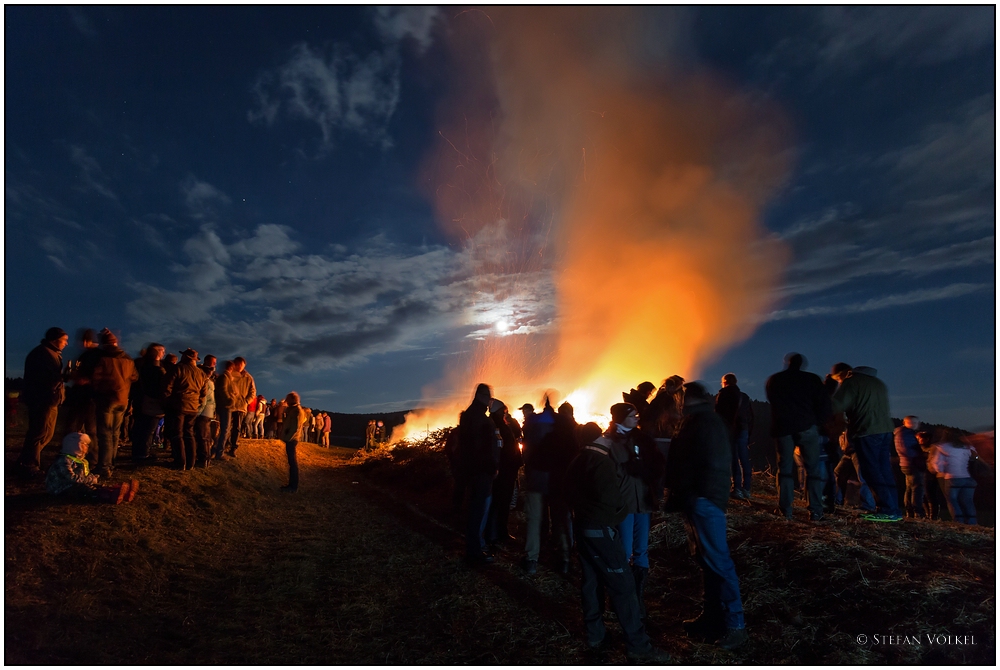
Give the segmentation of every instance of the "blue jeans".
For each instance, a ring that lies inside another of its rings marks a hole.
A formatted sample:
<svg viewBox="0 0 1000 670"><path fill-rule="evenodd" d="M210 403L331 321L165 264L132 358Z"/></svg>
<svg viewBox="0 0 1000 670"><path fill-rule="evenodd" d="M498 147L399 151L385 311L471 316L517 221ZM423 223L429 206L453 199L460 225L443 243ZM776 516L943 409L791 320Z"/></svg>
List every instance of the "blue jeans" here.
<svg viewBox="0 0 1000 670"><path fill-rule="evenodd" d="M798 446L807 475L805 484L808 496L808 507L811 513L819 515L823 514L823 499L824 477L819 467L820 447L818 430L816 426L811 426L803 431L775 438L778 466L777 486L779 494L778 508L788 517L792 514L794 495L794 448Z"/></svg>
<svg viewBox="0 0 1000 670"><path fill-rule="evenodd" d="M859 473L872 492L876 505L876 512L894 515L900 515L895 478L891 465L890 454L895 450L892 432L852 438L858 460Z"/></svg>
<svg viewBox="0 0 1000 670"><path fill-rule="evenodd" d="M972 478L943 478L938 482L944 482L948 508L954 520L959 523L971 525L977 525L977 513L973 500L977 482Z"/></svg>
<svg viewBox="0 0 1000 670"><path fill-rule="evenodd" d="M217 409L217 416L219 423L219 432L214 449L214 454L217 458L222 456L228 441L230 433L233 428L233 414L232 410L226 409Z"/></svg>
<svg viewBox="0 0 1000 670"><path fill-rule="evenodd" d="M486 546L484 536L492 494L493 474L476 474L468 477L468 509L466 529L466 553L470 558L483 554Z"/></svg>
<svg viewBox="0 0 1000 670"><path fill-rule="evenodd" d="M704 583L704 610L707 615L721 614L727 628L744 628L745 624L739 584L734 565L729 552L726 535L727 529L725 513L706 498L698 497L688 502L684 514L685 526L696 547L695 558L703 571Z"/></svg>
<svg viewBox="0 0 1000 670"><path fill-rule="evenodd" d="M96 405L98 441L98 453L97 468L112 468L117 454L121 427L126 406L97 401Z"/></svg>
<svg viewBox="0 0 1000 670"><path fill-rule="evenodd" d="M620 537L620 541L627 557L632 565L647 568L649 567L648 549L651 515L647 513L628 514L617 527Z"/></svg>
<svg viewBox="0 0 1000 670"><path fill-rule="evenodd" d="M742 430L731 436L732 458L732 470L733 488L750 491L752 483L752 469L748 444L748 430Z"/></svg>

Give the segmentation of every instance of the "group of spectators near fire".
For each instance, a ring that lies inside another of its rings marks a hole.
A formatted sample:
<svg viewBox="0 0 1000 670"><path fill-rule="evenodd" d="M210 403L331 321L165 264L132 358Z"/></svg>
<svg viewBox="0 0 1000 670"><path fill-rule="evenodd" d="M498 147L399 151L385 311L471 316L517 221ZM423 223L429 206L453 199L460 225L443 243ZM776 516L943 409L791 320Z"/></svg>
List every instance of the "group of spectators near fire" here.
<svg viewBox="0 0 1000 670"><path fill-rule="evenodd" d="M60 456L46 474L46 484L51 492L118 502L133 499L139 484L135 479L109 487L120 445L131 443L131 459L137 466L152 465L158 460L155 447L161 433L170 448L173 466L182 472L237 456L239 438L276 438L285 441L290 469L289 484L282 490L295 491L299 483L295 444L308 439L328 448L331 425L329 414L301 407L295 392L278 402L257 394L255 382L242 356L224 362L218 372L216 356L206 355L202 362L197 351L188 347L178 356L166 353L165 346L153 342L143 349L137 362L118 346L117 336L106 327L98 335L88 328L80 332L81 355L64 367L62 353L70 340L66 332L54 326L26 358L20 402L27 407L28 423L24 444L16 464L17 473L24 478L41 477L40 462L42 451L55 435L57 419L62 409L66 428ZM96 453L89 447L96 442Z"/></svg>
<svg viewBox="0 0 1000 670"><path fill-rule="evenodd" d="M653 647L647 633L644 594L649 574L648 546L652 512L680 512L704 578L703 612L683 625L688 635L732 651L747 641L739 583L726 539L726 508L730 500L751 500L752 484L748 439L754 421L750 398L738 388L736 376L728 373L714 397L703 384L669 376L658 389L648 381L623 394L623 402L610 407L611 423L604 429L595 423L577 424L569 402L554 408L546 396L538 413L531 404L522 405L523 426L483 383L444 444L455 480L455 509L466 499L466 560L473 565L491 564L497 547L515 541L508 531L508 517L521 467L520 492L526 517L524 571L536 573L546 523L550 524L558 571L569 572L571 551L576 546L582 570L581 591L587 646L597 652L607 648L610 640L602 619L606 595L621 625L629 660L641 662L667 662L667 655ZM802 470L810 522L823 523L844 499L831 463L850 463L861 486L871 493L870 511L861 517L874 523L903 520L890 461L897 450L906 480L905 508L908 516L931 516L922 501L927 469L935 473L956 522L976 523L971 494L976 484L968 473L969 444L953 431L932 447L913 416L896 430L889 414L888 390L873 369L837 363L825 380L805 370L806 360L799 354L787 355L784 370L769 377L766 387L778 464L778 517L792 521L797 466ZM842 441L834 432L839 418Z"/></svg>

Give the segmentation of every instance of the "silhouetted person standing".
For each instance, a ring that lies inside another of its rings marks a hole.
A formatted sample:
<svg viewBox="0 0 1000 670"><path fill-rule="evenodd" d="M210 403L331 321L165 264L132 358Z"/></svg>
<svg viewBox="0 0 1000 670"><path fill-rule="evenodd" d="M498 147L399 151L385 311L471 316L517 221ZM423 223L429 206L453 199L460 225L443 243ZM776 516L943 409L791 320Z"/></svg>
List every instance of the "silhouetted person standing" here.
<svg viewBox="0 0 1000 670"><path fill-rule="evenodd" d="M170 412L167 417L172 419L171 425L166 427L168 431L167 435L171 445L177 468L183 471L193 469L196 457L195 422L207 394L207 375L197 366L198 352L189 348L183 352L181 360L168 374L164 381L164 403Z"/></svg>
<svg viewBox="0 0 1000 670"><path fill-rule="evenodd" d="M279 438L285 443L287 457L289 465L289 483L281 488L282 492L296 493L299 482L299 470L297 460L297 444L301 440L305 422L305 415L301 408L299 394L292 392L285 397L286 409Z"/></svg>
<svg viewBox="0 0 1000 670"><path fill-rule="evenodd" d="M117 337L106 328L101 331L99 353L92 370L80 372L90 378L97 415L99 451L96 470L96 474L105 479L111 476L117 453L123 419L132 383L138 380L138 373L131 358L118 345Z"/></svg>
<svg viewBox="0 0 1000 670"><path fill-rule="evenodd" d="M749 396L741 391L737 384L737 379L734 373L728 373L722 377L722 387L715 397L715 410L726 424L730 432L730 439L732 450L732 471L733 485L731 496L738 499L747 499L751 498L752 470L748 445L748 438L753 426L753 413Z"/></svg>
<svg viewBox="0 0 1000 670"><path fill-rule="evenodd" d="M40 463L41 452L54 436L58 408L65 398L61 353L68 343L68 336L61 328L53 327L46 331L44 339L26 356L24 372L24 383L21 399L28 408L28 426L22 450L18 458L19 472L22 476L29 477L41 476Z"/></svg>
<svg viewBox="0 0 1000 670"><path fill-rule="evenodd" d="M867 367L852 368L844 362L836 365L831 375L839 384L832 397L833 412L845 412L848 420L847 433L859 459L860 473L871 490L876 504L876 513L863 515L866 520L880 522L894 522L902 520L898 502L895 478L891 464L891 455L894 451L893 431L894 425L890 416L888 390L884 383L875 376L878 371Z"/></svg>
<svg viewBox="0 0 1000 670"><path fill-rule="evenodd" d="M484 534L492 493L493 481L497 473L502 444L502 440L496 427L487 415L487 409L492 399L491 390L487 384L478 384L472 404L462 413L458 429L458 457L460 468L468 485L468 506L466 528L466 560L475 565L494 562L493 556L485 552L486 545Z"/></svg>
<svg viewBox="0 0 1000 670"><path fill-rule="evenodd" d="M771 432L776 444L778 465L777 480L779 499L777 512L790 521L793 517L794 483L794 449L798 445L807 475L806 487L811 520L820 521L824 519L823 493L825 478L820 466L820 451L819 426L823 425L830 413L830 400L822 381L817 375L803 371L807 363L801 354L791 353L785 357L785 370L771 376L766 382L766 392L772 413Z"/></svg>
<svg viewBox="0 0 1000 670"><path fill-rule="evenodd" d="M695 619L683 622L689 636L716 642L722 649L733 650L747 641L739 581L728 548L726 514L730 488L731 454L728 428L714 410L714 398L700 383L692 382L684 385L684 418L672 444L667 466L667 483L671 508L682 511L689 540L704 577L704 600L702 613Z"/></svg>
<svg viewBox="0 0 1000 670"><path fill-rule="evenodd" d="M639 605L628 558L615 528L626 518L628 510L622 495L615 463L609 455L614 443L602 435L583 447L567 468L565 483L566 496L575 514L575 532L582 574L581 583L581 600L588 648L593 651L606 651L610 644L610 637L603 620L605 598L609 598L622 629L628 660L633 661L668 663L669 656L654 648L640 618Z"/></svg>

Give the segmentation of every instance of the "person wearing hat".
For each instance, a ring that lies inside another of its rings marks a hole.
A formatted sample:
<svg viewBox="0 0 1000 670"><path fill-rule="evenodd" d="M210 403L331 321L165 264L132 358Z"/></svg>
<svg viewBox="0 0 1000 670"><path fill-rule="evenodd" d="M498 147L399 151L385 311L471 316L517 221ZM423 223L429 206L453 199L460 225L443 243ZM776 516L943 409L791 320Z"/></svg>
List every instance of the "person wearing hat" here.
<svg viewBox="0 0 1000 670"><path fill-rule="evenodd" d="M667 467L668 508L682 513L690 544L695 548L694 556L704 575L703 611L697 618L683 622L684 628L690 637L716 643L722 649L733 650L747 641L742 602L735 566L730 556L726 535L726 509L730 496L731 468L731 453L729 430L722 418L714 410L714 398L703 385L697 382L684 384L684 417L671 446Z"/></svg>
<svg viewBox="0 0 1000 670"><path fill-rule="evenodd" d="M92 369L81 368L80 372L81 376L90 380L97 416L98 443L97 474L106 478L111 476L118 447L123 419L127 404L132 383L138 380L139 376L133 361L118 345L117 337L106 327L99 333L100 345Z"/></svg>
<svg viewBox="0 0 1000 670"><path fill-rule="evenodd" d="M196 455L195 422L207 394L207 374L196 365L199 359L198 352L190 348L183 351L181 360L165 377L163 390L164 406L168 413L169 425L165 425L168 441L171 445L175 466L182 471L193 469Z"/></svg>
<svg viewBox="0 0 1000 670"><path fill-rule="evenodd" d="M41 476L40 463L41 452L54 436L59 405L65 400L65 392L62 365L62 352L68 343L68 336L62 328L54 327L47 330L43 339L26 357L21 398L28 410L28 425L21 453L18 458L18 473L25 477Z"/></svg>
<svg viewBox="0 0 1000 670"><path fill-rule="evenodd" d="M484 535L492 494L493 481L497 474L499 459L502 449L502 439L496 427L486 414L492 399L492 392L489 386L481 383L477 386L474 397L469 407L462 413L458 428L458 461L468 486L468 505L466 529L466 561L474 565L493 563L493 556L485 552L486 546Z"/></svg>
<svg viewBox="0 0 1000 670"><path fill-rule="evenodd" d="M135 479L112 486L98 486L99 476L90 472L86 458L91 440L85 433L71 432L64 437L59 456L46 473L46 489L53 495L97 500L116 504L133 501L138 491L139 482Z"/></svg>
<svg viewBox="0 0 1000 670"><path fill-rule="evenodd" d="M619 537L629 561L635 583L641 618L645 620L644 590L649 570L648 544L652 512L658 510L661 497L665 460L651 437L637 429L641 417L636 407L630 403L618 403L611 407L612 422L603 436L612 443L610 455L617 468L619 483L628 514L618 526Z"/></svg>
<svg viewBox="0 0 1000 670"><path fill-rule="evenodd" d="M628 511L619 483L616 466L609 453L615 443L606 436L599 436L583 447L570 463L566 473L564 493L575 514L574 528L581 568L581 598L588 650L596 652L606 651L610 644L610 635L604 624L604 603L607 596L620 624L625 642L627 659L631 662L669 662L669 656L653 647L640 616L639 605L627 555L621 543L616 527L626 518ZM626 421L613 406L613 414ZM634 412L634 406L621 403Z"/></svg>

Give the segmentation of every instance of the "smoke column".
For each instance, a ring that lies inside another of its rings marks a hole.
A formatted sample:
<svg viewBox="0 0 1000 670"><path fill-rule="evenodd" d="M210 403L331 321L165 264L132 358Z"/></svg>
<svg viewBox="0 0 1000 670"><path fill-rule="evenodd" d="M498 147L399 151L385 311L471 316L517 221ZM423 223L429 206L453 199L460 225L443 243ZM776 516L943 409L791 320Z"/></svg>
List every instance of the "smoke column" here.
<svg viewBox="0 0 1000 670"><path fill-rule="evenodd" d="M771 306L771 296L786 261L786 252L759 224L760 211L786 175L789 128L780 111L705 72L678 71L649 49L670 25L670 16L654 15L662 26L651 31L650 8L503 8L458 11L450 23L454 92L440 107L440 150L428 160L425 181L432 186L438 218L446 230L465 240L477 263L484 303L507 304L552 287L555 311L548 328L478 339L462 363L453 367L446 383L459 397L448 405L442 425L454 425L456 411L468 403L475 383L485 380L513 409L523 402L537 403L541 389L555 387L567 395L581 413L604 413L623 391L647 379L657 384L673 373L693 379L703 364L751 334L758 317Z"/></svg>

